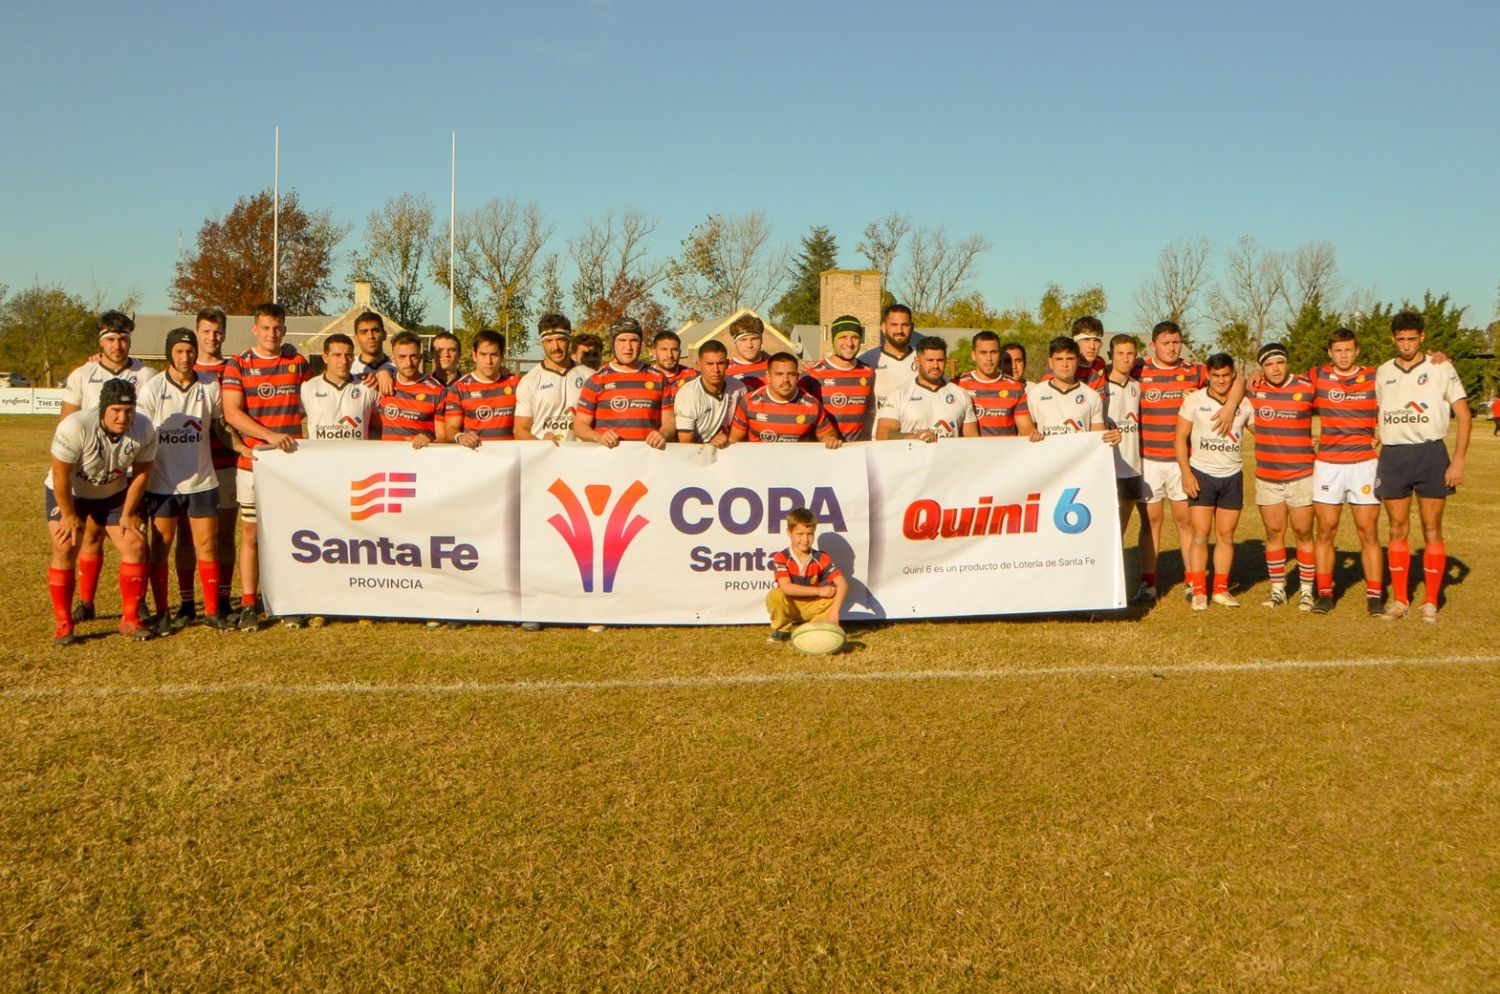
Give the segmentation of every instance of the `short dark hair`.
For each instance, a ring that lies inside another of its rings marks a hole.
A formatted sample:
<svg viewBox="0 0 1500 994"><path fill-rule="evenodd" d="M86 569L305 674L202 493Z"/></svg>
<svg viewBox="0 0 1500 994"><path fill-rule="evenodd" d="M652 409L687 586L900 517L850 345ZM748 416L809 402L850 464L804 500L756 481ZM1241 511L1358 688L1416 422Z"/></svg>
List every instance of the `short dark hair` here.
<svg viewBox="0 0 1500 994"><path fill-rule="evenodd" d="M754 314L743 314L732 322L729 327L731 338L739 337L743 335L752 334L764 337L764 322Z"/></svg>
<svg viewBox="0 0 1500 994"><path fill-rule="evenodd" d="M450 331L443 330L436 333L431 337L434 343L439 339L451 339L457 344L461 345L461 341L457 335Z"/></svg>
<svg viewBox="0 0 1500 994"><path fill-rule="evenodd" d="M916 352L941 351L946 355L947 349L947 344L945 340L938 336L929 335L922 338L917 344Z"/></svg>
<svg viewBox="0 0 1500 994"><path fill-rule="evenodd" d="M1211 355L1207 358L1206 363L1208 370L1212 371L1227 368L1233 369L1235 364L1233 357L1229 354L1224 352L1220 352Z"/></svg>
<svg viewBox="0 0 1500 994"><path fill-rule="evenodd" d="M572 326L570 320L564 315L558 312L549 312L544 314L539 318L537 328L539 333L559 329L572 333Z"/></svg>
<svg viewBox="0 0 1500 994"><path fill-rule="evenodd" d="M1137 343L1134 336L1129 334L1120 333L1111 337L1109 341L1109 354L1112 354L1117 346L1128 343L1133 345Z"/></svg>
<svg viewBox="0 0 1500 994"><path fill-rule="evenodd" d="M1075 337L1082 331L1089 331L1102 338L1104 331L1103 323L1095 315L1086 315L1073 320L1071 327L1071 333Z"/></svg>
<svg viewBox="0 0 1500 994"><path fill-rule="evenodd" d="M1340 342L1358 342L1358 336L1353 330L1346 327L1340 327L1331 334L1328 341L1328 346L1331 348L1333 344Z"/></svg>
<svg viewBox="0 0 1500 994"><path fill-rule="evenodd" d="M571 344L573 348L583 347L602 350L603 346L602 338L596 334L588 332L584 332L577 335L573 336Z"/></svg>
<svg viewBox="0 0 1500 994"><path fill-rule="evenodd" d="M227 330L227 318L225 312L219 307L208 307L199 310L196 315L195 324L205 321L210 321L218 325L221 330Z"/></svg>
<svg viewBox="0 0 1500 994"><path fill-rule="evenodd" d="M1392 334L1403 331L1416 331L1420 333L1425 333L1425 320L1421 314L1410 310L1404 310L1394 315L1391 320L1391 328Z"/></svg>
<svg viewBox="0 0 1500 994"><path fill-rule="evenodd" d="M1165 334L1176 334L1180 336L1182 334L1180 326L1174 321L1168 320L1164 320L1159 322L1152 328L1151 339L1153 343L1161 336Z"/></svg>
<svg viewBox="0 0 1500 994"><path fill-rule="evenodd" d="M716 339L710 339L698 348L698 355L701 356L705 354L718 354L727 356L728 350L724 343Z"/></svg>
<svg viewBox="0 0 1500 994"><path fill-rule="evenodd" d="M900 312L906 314L908 318L914 320L913 312L909 306L901 303L893 303L882 309L881 316L881 323L883 324L892 312Z"/></svg>
<svg viewBox="0 0 1500 994"><path fill-rule="evenodd" d="M421 339L416 333L409 331L402 331L391 338L390 343L393 350L397 347L404 345L416 345L420 350L421 346Z"/></svg>
<svg viewBox="0 0 1500 994"><path fill-rule="evenodd" d="M1076 342L1070 336L1058 336L1051 340L1048 347L1048 357L1054 356L1064 353L1072 354L1076 359L1080 354Z"/></svg>
<svg viewBox="0 0 1500 994"><path fill-rule="evenodd" d="M1017 341L1010 341L1001 345L1002 352L1007 352L1016 351L1020 353L1023 360L1027 357L1027 353L1023 344Z"/></svg>
<svg viewBox="0 0 1500 994"><path fill-rule="evenodd" d="M492 329L483 329L475 334L471 348L473 352L477 350L478 346L482 343L497 345L502 355L506 352L507 343L503 334Z"/></svg>
<svg viewBox="0 0 1500 994"><path fill-rule="evenodd" d="M272 302L267 302L256 305L252 312L252 318L257 319L262 316L271 316L279 322L284 322L286 317L286 310L282 305Z"/></svg>
<svg viewBox="0 0 1500 994"><path fill-rule="evenodd" d="M767 371L771 366L789 362L796 366L800 365L800 361L797 356L789 352L781 351L770 356L767 361Z"/></svg>
<svg viewBox="0 0 1500 994"><path fill-rule="evenodd" d="M998 349L1001 340L996 332L988 330L982 330L974 335L971 341L971 348L983 342L994 342Z"/></svg>
<svg viewBox="0 0 1500 994"><path fill-rule="evenodd" d="M357 329L360 324L373 322L383 331L385 330L382 316L377 312L370 310L366 310L358 315L354 321L354 327Z"/></svg>
<svg viewBox="0 0 1500 994"><path fill-rule="evenodd" d="M133 335L134 321L130 316L118 310L109 310L100 315L98 325L98 330L101 334L108 333L127 335Z"/></svg>
<svg viewBox="0 0 1500 994"><path fill-rule="evenodd" d="M325 355L329 352L330 346L337 345L348 345L352 351L354 347L353 339L348 335L343 333L334 333L327 336L324 342L322 351Z"/></svg>
<svg viewBox="0 0 1500 994"><path fill-rule="evenodd" d="M652 346L664 341L674 341L681 345L681 338L675 331L665 330L656 335L652 340Z"/></svg>
<svg viewBox="0 0 1500 994"><path fill-rule="evenodd" d="M811 510L805 507L798 507L790 511L785 519L788 532L793 527L811 527L815 529L817 524L817 517Z"/></svg>

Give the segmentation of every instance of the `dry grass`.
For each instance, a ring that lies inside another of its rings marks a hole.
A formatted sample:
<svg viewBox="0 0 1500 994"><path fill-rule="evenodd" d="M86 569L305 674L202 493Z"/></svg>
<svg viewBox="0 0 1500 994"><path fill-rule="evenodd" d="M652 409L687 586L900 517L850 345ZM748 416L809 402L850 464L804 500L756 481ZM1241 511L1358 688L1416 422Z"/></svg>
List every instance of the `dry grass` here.
<svg viewBox="0 0 1500 994"><path fill-rule="evenodd" d="M1451 509L1449 546L1468 567L1437 627L1366 619L1357 595L1326 618L1247 608L1193 615L1177 595L1133 620L911 623L863 630L857 650L822 664L764 644L759 629L437 632L395 624L220 636L197 630L141 647L105 637L65 653L49 649L39 493L48 425L0 418L0 451L16 469L0 487L0 534L10 539L14 620L0 675L0 988L8 990L830 990L1482 990L1500 977L1500 711L1500 664L1235 672L1106 672L1111 664L1384 657L1428 662L1491 654L1493 531L1500 443L1476 432L1470 484ZM1064 665L1096 672L975 679L426 692L415 685L839 671L1029 670ZM310 684L412 684L396 694L237 692L90 696L86 691L205 684ZM1260 564L1245 554L1237 574L1259 583ZM1241 534L1259 538L1252 511Z"/></svg>

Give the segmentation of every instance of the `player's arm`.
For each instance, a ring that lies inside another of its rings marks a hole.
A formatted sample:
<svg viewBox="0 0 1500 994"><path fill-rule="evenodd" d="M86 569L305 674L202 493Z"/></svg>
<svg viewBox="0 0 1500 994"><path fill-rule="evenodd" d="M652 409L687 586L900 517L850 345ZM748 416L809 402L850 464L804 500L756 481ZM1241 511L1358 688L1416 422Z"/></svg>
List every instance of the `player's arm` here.
<svg viewBox="0 0 1500 994"><path fill-rule="evenodd" d="M728 444L732 444L745 442L748 437L747 429L737 424L731 427L728 438Z"/></svg>
<svg viewBox="0 0 1500 994"><path fill-rule="evenodd" d="M606 429L602 431L595 430L594 417L594 411L580 407L575 409L574 424L574 433L576 438L581 441L600 444L608 448L614 448L619 444L620 438L612 429Z"/></svg>
<svg viewBox="0 0 1500 994"><path fill-rule="evenodd" d="M964 421L960 429L960 437L980 437L977 421Z"/></svg>
<svg viewBox="0 0 1500 994"><path fill-rule="evenodd" d="M875 435L876 440L892 440L904 437L899 429L899 420L885 417L878 417L876 422Z"/></svg>
<svg viewBox="0 0 1500 994"><path fill-rule="evenodd" d="M661 411L658 427L647 435L645 440L650 447L658 449L664 449L668 440L668 436L675 434L675 415L671 400L664 400Z"/></svg>
<svg viewBox="0 0 1500 994"><path fill-rule="evenodd" d="M1244 378L1236 371L1232 384L1225 401L1219 411L1215 413L1213 420L1214 430L1220 435L1227 435L1232 431L1235 418L1238 413L1241 402L1245 399L1246 391Z"/></svg>
<svg viewBox="0 0 1500 994"><path fill-rule="evenodd" d="M1466 398L1459 398L1451 404L1458 428L1455 452L1445 475L1445 484L1450 487L1456 487L1462 484L1464 475L1465 458L1468 450L1473 419L1471 410Z"/></svg>
<svg viewBox="0 0 1500 994"><path fill-rule="evenodd" d="M514 433L517 441L540 441L532 432L533 418L529 415L517 415L514 420Z"/></svg>
<svg viewBox="0 0 1500 994"><path fill-rule="evenodd" d="M1179 465L1183 490L1190 497L1196 497L1199 489L1197 479L1191 469L1190 462L1192 422L1185 417L1178 418L1174 443L1176 458Z"/></svg>
<svg viewBox="0 0 1500 994"><path fill-rule="evenodd" d="M830 585L834 588L833 601L828 617L836 624L840 623L843 604L847 597L849 586L847 581L841 572L835 572L830 579Z"/></svg>
<svg viewBox="0 0 1500 994"><path fill-rule="evenodd" d="M242 437L254 438L285 451L293 451L296 447L296 436L275 431L263 426L245 411L243 394L237 391L223 393L223 404L225 421L240 433Z"/></svg>

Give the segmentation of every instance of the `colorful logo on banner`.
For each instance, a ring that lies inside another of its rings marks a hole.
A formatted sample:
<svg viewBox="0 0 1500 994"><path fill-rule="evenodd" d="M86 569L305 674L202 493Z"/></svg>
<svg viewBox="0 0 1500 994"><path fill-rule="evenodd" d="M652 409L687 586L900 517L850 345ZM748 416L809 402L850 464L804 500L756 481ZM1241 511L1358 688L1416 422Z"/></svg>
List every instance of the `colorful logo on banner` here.
<svg viewBox="0 0 1500 994"><path fill-rule="evenodd" d="M583 487L587 508L567 484L558 478L547 490L562 506L564 514L555 514L547 520L564 540L575 558L584 592L594 593L596 576L594 557L595 542L591 517L602 520L609 511L603 534L602 592L611 593L619 564L631 542L650 521L641 515L631 516L635 506L649 491L639 479L630 485L616 498L612 511L609 507L612 487L600 483Z"/></svg>
<svg viewBox="0 0 1500 994"><path fill-rule="evenodd" d="M401 513L404 507L399 501L415 498L416 492L414 485L417 478L415 473L380 472L350 483L350 520L360 521L382 513Z"/></svg>

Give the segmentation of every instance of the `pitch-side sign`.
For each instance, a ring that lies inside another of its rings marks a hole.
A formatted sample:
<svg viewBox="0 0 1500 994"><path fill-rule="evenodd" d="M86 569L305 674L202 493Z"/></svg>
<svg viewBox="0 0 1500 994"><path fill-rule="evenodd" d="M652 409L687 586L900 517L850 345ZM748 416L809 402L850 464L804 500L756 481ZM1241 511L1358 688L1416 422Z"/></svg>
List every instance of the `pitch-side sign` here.
<svg viewBox="0 0 1500 994"><path fill-rule="evenodd" d="M1118 608L1126 602L1110 454L1094 435L1052 437L1038 444L1008 439L862 444L831 451L812 445L669 446L664 452L640 446L493 444L474 452L456 447L347 442L303 443L296 453L265 453L256 462L262 576L272 611L279 613L629 624L763 623L763 595L773 584L769 557L785 545L785 515L801 505L819 519L819 542L852 581L844 619L986 615Z"/></svg>

